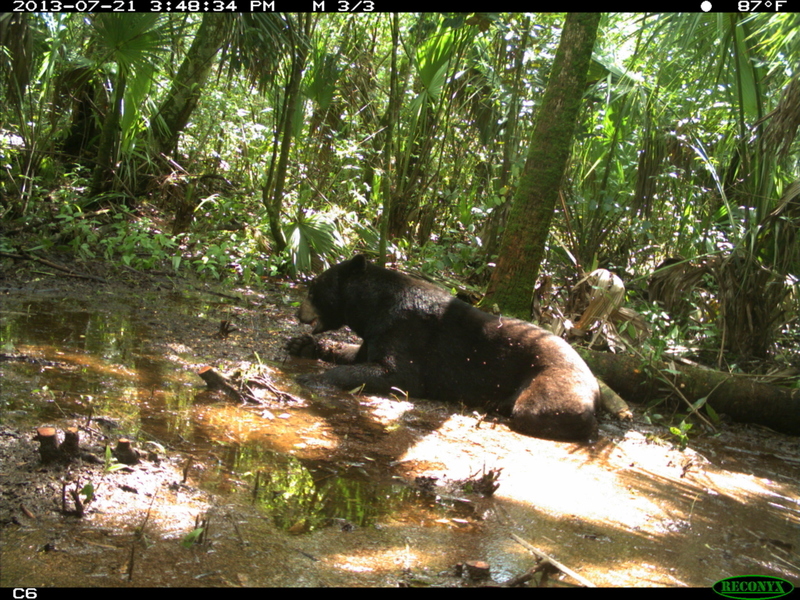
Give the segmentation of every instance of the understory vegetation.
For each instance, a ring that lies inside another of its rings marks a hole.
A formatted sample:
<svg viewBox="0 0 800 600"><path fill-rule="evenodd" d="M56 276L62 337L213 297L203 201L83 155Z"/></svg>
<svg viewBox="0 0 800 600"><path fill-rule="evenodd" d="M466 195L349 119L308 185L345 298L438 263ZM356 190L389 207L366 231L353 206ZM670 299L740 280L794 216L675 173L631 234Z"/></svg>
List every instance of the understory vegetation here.
<svg viewBox="0 0 800 600"><path fill-rule="evenodd" d="M138 270L159 270L256 287L265 277L306 277L358 251L436 281L477 301L483 294L495 263L513 195L523 173L530 137L550 74L564 19L558 14L144 14L0 14L0 205L2 263L30 254L80 262L100 259ZM625 283L625 305L636 311L649 331L638 351L689 356L704 363L734 370L795 370L799 367L800 148L795 138L800 121L800 16L793 14L629 14L602 16L567 170L561 185L532 314L561 309L568 320L581 316L565 309L573 286L598 267L614 273Z"/></svg>

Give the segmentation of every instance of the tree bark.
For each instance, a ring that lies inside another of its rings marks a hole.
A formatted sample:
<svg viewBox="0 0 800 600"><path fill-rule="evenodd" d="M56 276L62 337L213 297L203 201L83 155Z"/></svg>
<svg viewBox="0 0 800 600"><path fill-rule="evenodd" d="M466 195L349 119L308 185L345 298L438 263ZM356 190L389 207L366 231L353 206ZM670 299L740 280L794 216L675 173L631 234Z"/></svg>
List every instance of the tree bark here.
<svg viewBox="0 0 800 600"><path fill-rule="evenodd" d="M492 275L484 305L498 304L503 313L526 319L530 318L532 295L542 259L555 205L568 158L581 103L600 17L597 13L586 14L570 13L566 19L550 77L537 118L523 175L513 202L501 244L497 265Z"/></svg>
<svg viewBox="0 0 800 600"><path fill-rule="evenodd" d="M311 33L313 20L311 14L305 14L298 17L296 29L291 25L288 30L292 45L292 63L284 94L283 118L280 125L281 144L272 184L265 184L262 189L262 199L268 214L270 232L278 252L283 251L287 245L281 226L280 216L283 200L285 182L292 140L294 136L295 122L298 114L299 100L303 71L305 67L309 50L308 43Z"/></svg>
<svg viewBox="0 0 800 600"><path fill-rule="evenodd" d="M378 264L385 267L386 251L390 228L389 224L392 205L392 192L395 186L396 175L392 165L392 157L394 153L394 128L399 116L400 102L401 104L397 58L399 43L399 14L393 13L391 22L392 40L392 47L390 73L389 103L386 116L386 128L384 133L383 160L384 173L381 181L382 214L379 226L379 241Z"/></svg>
<svg viewBox="0 0 800 600"><path fill-rule="evenodd" d="M158 153L171 154L175 148L179 137L196 107L213 65L215 56L222 46L232 23L231 18L226 15L205 13L191 45L181 65L169 91L159 109L156 117L152 120L151 131Z"/></svg>
<svg viewBox="0 0 800 600"><path fill-rule="evenodd" d="M127 75L121 65L117 64L118 73L115 85L114 96L112 104L109 108L104 120L95 162L89 194L90 197L95 197L108 190L111 184L120 136L119 126L122 110L123 101L127 80Z"/></svg>
<svg viewBox="0 0 800 600"><path fill-rule="evenodd" d="M754 381L752 376L731 374L695 367L657 363L643 365L642 359L632 356L598 352L576 348L594 373L625 400L634 403L640 403L674 393L672 388L658 378L671 376L672 382L686 399L693 403L707 397L707 402L717 413L727 415L735 421L765 425L777 431L793 435L800 435L800 389L791 389Z"/></svg>

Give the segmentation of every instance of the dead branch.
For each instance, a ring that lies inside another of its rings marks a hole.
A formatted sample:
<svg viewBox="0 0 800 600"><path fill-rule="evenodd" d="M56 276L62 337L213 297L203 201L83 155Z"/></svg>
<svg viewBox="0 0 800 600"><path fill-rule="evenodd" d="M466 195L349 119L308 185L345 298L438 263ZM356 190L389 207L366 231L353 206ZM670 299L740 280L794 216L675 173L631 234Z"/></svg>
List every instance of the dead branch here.
<svg viewBox="0 0 800 600"><path fill-rule="evenodd" d="M205 366L198 371L197 375L206 382L208 389L221 391L227 395L232 399L238 401L244 400L242 394L230 384L226 378L217 372L210 366Z"/></svg>
<svg viewBox="0 0 800 600"><path fill-rule="evenodd" d="M523 546L540 559L552 565L560 571L573 578L586 587L596 587L596 585L591 582L548 555L542 552L515 534L511 534L512 538Z"/></svg>
<svg viewBox="0 0 800 600"><path fill-rule="evenodd" d="M106 280L95 276L78 273L76 273L66 267L57 264L24 251L20 254L15 254L4 252L0 252L0 256L4 256L16 259L27 260L33 260L62 272L69 276L97 281L106 284Z"/></svg>

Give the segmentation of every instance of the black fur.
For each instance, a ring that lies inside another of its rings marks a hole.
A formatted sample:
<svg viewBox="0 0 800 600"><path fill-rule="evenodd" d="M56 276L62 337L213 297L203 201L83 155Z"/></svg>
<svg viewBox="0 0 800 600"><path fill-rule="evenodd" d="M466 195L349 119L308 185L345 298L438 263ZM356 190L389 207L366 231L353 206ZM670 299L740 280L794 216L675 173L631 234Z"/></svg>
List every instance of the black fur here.
<svg viewBox="0 0 800 600"><path fill-rule="evenodd" d="M325 360L339 365L318 376L321 381L346 390L363 386L365 392L387 394L394 388L407 392L410 396L457 402L484 408L495 408L511 416L511 427L525 434L552 439L587 439L595 429L595 409L599 394L596 380L580 356L564 340L527 322L493 316L465 303L438 286L369 263L362 254L326 270L312 282L297 317L304 323L312 323L314 335L348 325L364 342L360 345L337 344L307 335L291 339L287 348L292 355Z"/></svg>

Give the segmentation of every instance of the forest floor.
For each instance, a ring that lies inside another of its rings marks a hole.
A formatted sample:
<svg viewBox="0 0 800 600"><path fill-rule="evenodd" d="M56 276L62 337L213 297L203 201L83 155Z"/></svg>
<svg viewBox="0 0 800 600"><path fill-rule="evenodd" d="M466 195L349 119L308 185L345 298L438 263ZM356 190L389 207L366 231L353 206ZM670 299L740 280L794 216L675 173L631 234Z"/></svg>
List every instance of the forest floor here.
<svg viewBox="0 0 800 600"><path fill-rule="evenodd" d="M759 427L727 424L714 434L693 433L685 450L672 445L666 427L647 424L636 406L634 422L620 423L603 416L597 440L585 445L533 439L511 431L503 421L455 406L404 398L310 391L293 382L298 373L325 368L321 364L286 357L284 341L307 330L293 316L302 292L290 283L266 280L260 287L219 288L162 274L116 270L103 263L72 264L73 270L96 279L75 278L37 263L5 261L0 286L1 333L0 398L0 587L79 586L475 586L508 584L530 572L537 562L521 539L599 586L707 586L724 577L749 574L772 575L800 584L800 440ZM260 403L245 404L206 392L197 372L206 365L229 376L255 372L273 391L256 391ZM43 464L34 430L44 426L78 429L83 456L66 464ZM122 437L130 438L142 454L138 465L120 465L105 454ZM555 572L545 582L552 587L581 585L573 576ZM493 495L476 483L487 474L499 486ZM469 577L466 565L487 567L487 579ZM86 505L77 516L75 495Z"/></svg>

